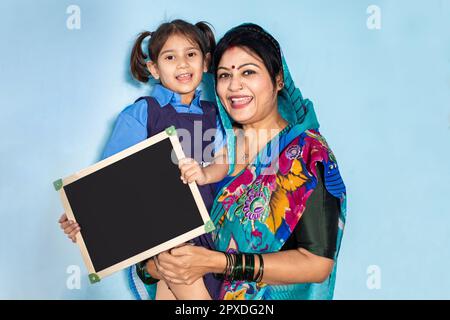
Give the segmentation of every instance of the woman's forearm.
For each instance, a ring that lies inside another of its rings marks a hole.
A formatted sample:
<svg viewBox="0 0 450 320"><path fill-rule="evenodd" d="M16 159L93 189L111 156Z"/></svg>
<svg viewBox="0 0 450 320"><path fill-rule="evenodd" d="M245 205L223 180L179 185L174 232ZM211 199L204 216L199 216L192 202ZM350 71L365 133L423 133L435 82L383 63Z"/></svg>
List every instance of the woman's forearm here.
<svg viewBox="0 0 450 320"><path fill-rule="evenodd" d="M226 258L223 252L215 251L211 251L208 255L208 259L206 263L207 264L208 272L209 273L223 274L224 271L226 267Z"/></svg>
<svg viewBox="0 0 450 320"><path fill-rule="evenodd" d="M304 249L298 249L266 254L262 255L264 263L264 275L261 281L268 284L283 284L306 283L320 283L326 280L332 270L334 263L332 259L320 257L311 253ZM210 255L210 259L208 264L209 272L223 274L226 267L226 259L224 253L216 251ZM255 276L258 272L259 266L259 259L255 255Z"/></svg>
<svg viewBox="0 0 450 320"><path fill-rule="evenodd" d="M305 283L320 283L326 280L332 270L334 264L333 260L315 255L304 249L300 249L296 250L290 250L263 255L264 265L264 275L262 281L268 284L282 284ZM257 266L259 269L259 259L255 258L255 273L257 270Z"/></svg>

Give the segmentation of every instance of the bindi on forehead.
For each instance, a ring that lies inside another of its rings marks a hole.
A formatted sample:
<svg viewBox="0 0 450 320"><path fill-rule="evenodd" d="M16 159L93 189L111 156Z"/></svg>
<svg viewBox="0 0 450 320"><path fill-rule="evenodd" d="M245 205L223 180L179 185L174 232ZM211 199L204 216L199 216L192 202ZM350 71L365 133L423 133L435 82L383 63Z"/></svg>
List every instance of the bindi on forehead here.
<svg viewBox="0 0 450 320"><path fill-rule="evenodd" d="M235 65L232 65L231 68L234 69L236 68Z"/></svg>

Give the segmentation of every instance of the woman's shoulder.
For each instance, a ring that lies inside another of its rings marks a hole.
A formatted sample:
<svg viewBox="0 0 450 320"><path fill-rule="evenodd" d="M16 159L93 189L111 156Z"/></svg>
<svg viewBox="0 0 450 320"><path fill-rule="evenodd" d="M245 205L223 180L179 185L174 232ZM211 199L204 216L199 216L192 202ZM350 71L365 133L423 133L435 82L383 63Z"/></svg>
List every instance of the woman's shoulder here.
<svg viewBox="0 0 450 320"><path fill-rule="evenodd" d="M309 129L302 132L298 137L296 143L303 149L309 153L324 152L328 153L331 155L333 154L331 149L328 144L325 138L318 130L313 129ZM335 160L333 155L333 160Z"/></svg>
<svg viewBox="0 0 450 320"><path fill-rule="evenodd" d="M317 130L309 129L299 133L292 130L286 133L283 138L287 139L289 142L285 145L285 149L296 149L300 150L305 149L309 151L312 150L317 151L317 149L325 149L331 151L326 140L322 134Z"/></svg>
<svg viewBox="0 0 450 320"><path fill-rule="evenodd" d="M296 158L302 161L310 173L316 173L315 167L318 162L322 162L325 167L330 167L337 168L337 162L333 152L332 151L323 135L317 130L306 130L299 134L288 144L284 150L284 156L290 159Z"/></svg>
<svg viewBox="0 0 450 320"><path fill-rule="evenodd" d="M346 193L345 185L342 179L335 155L329 146L326 140L318 130L306 130L299 136L296 144L300 149L300 157L309 173L317 177L317 168L318 164L323 165L324 171L324 182L327 189L332 195L339 198L344 193Z"/></svg>

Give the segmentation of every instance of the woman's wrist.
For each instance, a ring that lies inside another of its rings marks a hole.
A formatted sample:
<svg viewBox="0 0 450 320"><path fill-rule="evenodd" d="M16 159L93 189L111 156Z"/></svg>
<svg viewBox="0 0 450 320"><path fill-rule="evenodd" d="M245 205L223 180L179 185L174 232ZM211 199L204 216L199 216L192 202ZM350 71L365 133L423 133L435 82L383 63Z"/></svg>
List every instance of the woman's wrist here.
<svg viewBox="0 0 450 320"><path fill-rule="evenodd" d="M226 266L226 257L224 253L219 251L212 251L210 255L208 257L208 268L210 273L223 274L224 270Z"/></svg>

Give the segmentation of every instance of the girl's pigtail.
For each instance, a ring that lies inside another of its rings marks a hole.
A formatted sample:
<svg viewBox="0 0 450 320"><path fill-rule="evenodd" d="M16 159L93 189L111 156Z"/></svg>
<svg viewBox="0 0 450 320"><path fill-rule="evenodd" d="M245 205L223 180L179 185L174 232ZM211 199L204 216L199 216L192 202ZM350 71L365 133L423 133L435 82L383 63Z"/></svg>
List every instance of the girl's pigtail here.
<svg viewBox="0 0 450 320"><path fill-rule="evenodd" d="M146 59L149 57L142 51L142 43L147 37L152 35L152 32L146 31L140 34L137 39L133 47L130 60L130 66L132 74L137 80L145 83L149 81L150 73L147 68Z"/></svg>
<svg viewBox="0 0 450 320"><path fill-rule="evenodd" d="M206 42L207 48L206 52L208 53L208 51L212 55L214 51L216 46L216 42L213 31L212 30L212 24L211 26L208 22L202 21L195 24L195 26L201 31L204 36Z"/></svg>

